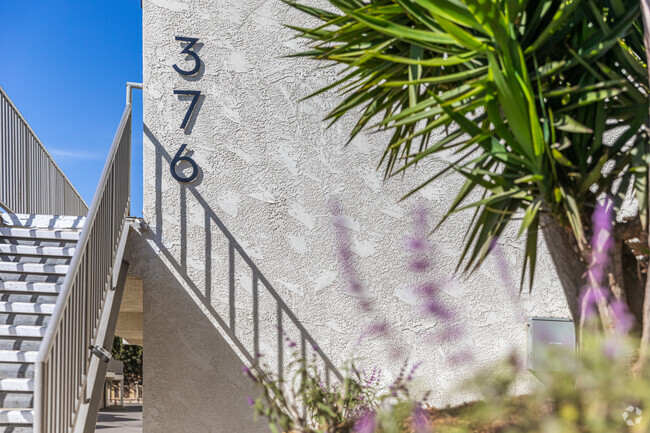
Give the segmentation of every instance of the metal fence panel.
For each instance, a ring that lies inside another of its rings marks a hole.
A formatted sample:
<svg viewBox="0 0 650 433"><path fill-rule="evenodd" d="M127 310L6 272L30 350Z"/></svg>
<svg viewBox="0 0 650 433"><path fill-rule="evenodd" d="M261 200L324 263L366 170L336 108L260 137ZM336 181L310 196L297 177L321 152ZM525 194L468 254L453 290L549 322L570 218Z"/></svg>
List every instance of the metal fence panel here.
<svg viewBox="0 0 650 433"><path fill-rule="evenodd" d="M58 215L86 215L88 208L84 201L58 166L4 90L0 86L0 207L12 213Z"/></svg>

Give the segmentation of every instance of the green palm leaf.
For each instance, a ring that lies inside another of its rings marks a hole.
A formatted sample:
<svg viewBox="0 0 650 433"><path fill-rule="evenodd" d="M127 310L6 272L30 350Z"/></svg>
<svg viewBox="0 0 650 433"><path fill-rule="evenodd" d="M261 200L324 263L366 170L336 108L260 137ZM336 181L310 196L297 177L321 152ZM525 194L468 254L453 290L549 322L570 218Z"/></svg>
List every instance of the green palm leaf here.
<svg viewBox="0 0 650 433"><path fill-rule="evenodd" d="M622 179L640 199L640 210L647 212L645 137L640 131L647 116L647 72L638 2L627 0L541 0L536 2L508 0L378 0L374 1L328 0L338 11L332 12L293 2L289 4L321 22L316 27L291 26L310 46L308 51L296 54L348 66L341 79L310 96L337 89L342 95L341 103L327 116L332 123L347 115L358 116L351 137L367 130L393 130L380 163L388 176L402 173L429 156L450 151L454 154L447 167L433 173L421 187L456 172L467 178L443 221L451 215L471 208L475 209L458 267L470 272L479 266L491 250L492 243L511 222L519 221L519 235L527 234L522 282L527 271L531 288L535 270L540 214L546 214L573 231L576 241L583 245L589 230L589 213L601 193L610 193L616 179ZM432 132L441 127L453 132L436 143L429 143ZM625 130L614 142L605 142L604 137L614 128ZM466 203L476 190L483 198ZM605 163L614 168L603 175Z"/></svg>

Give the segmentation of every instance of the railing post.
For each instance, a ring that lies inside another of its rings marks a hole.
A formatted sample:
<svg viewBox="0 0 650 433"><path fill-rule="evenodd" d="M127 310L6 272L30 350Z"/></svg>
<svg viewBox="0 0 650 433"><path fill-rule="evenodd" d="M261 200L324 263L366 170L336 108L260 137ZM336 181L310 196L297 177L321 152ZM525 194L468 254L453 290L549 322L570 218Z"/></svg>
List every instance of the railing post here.
<svg viewBox="0 0 650 433"><path fill-rule="evenodd" d="M106 345L105 341L96 340L107 333L105 315L112 307L108 301L113 287L113 274L120 266L114 262L120 259L128 230L125 230L130 203L131 104L127 104L124 111L90 209L88 213L53 313L40 347L36 362L34 398L35 415L34 425L36 433L52 433L67 432L70 427L77 429L86 424L90 406L86 400L86 393L92 394L95 383L91 377L99 379L102 370L89 370L91 364L96 366L96 358L89 354L88 345ZM56 371L55 375L46 375L48 370ZM78 347L80 342L84 347Z"/></svg>

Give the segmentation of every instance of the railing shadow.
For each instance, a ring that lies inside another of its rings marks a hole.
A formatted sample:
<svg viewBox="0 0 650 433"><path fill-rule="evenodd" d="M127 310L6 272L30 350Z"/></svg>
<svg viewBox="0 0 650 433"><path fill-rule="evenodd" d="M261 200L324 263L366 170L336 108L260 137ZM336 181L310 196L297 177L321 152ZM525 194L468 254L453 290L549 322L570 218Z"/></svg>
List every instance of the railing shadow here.
<svg viewBox="0 0 650 433"><path fill-rule="evenodd" d="M302 358L307 360L308 345L322 363L325 382L328 386L333 378L343 381L342 376L314 339L249 256L205 200L192 184L180 184L180 256L178 261L163 243L162 192L162 178L173 157L164 149L145 123L144 133L156 149L155 171L156 175L156 220L152 240L174 269L182 278L187 287L189 287L235 346L253 367L259 368L260 344L260 292L266 291L272 298L275 303L276 324L266 324L275 327L277 346L277 360L277 376L282 378L285 372L285 353L288 345L299 350ZM187 244L187 193L203 208L204 216L205 242L203 251L205 256L205 290L204 293L188 274ZM212 272L213 236L212 225L217 227L220 233L227 242L228 274L228 313L225 319L212 304L213 277ZM252 350L237 336L236 279L236 264L241 261L251 275L253 341ZM290 322L299 332L298 342L292 341L286 336L285 330Z"/></svg>

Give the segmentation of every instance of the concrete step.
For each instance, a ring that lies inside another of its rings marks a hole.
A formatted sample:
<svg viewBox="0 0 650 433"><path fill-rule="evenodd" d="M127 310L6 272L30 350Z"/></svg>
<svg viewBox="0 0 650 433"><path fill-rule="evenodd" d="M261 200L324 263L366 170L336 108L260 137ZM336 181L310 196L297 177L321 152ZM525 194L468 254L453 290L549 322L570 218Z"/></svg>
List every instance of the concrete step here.
<svg viewBox="0 0 650 433"><path fill-rule="evenodd" d="M24 408L22 409L0 409L0 424L23 425L31 425L33 422L33 410Z"/></svg>
<svg viewBox="0 0 650 433"><path fill-rule="evenodd" d="M34 388L34 383L33 379L23 378L0 378L0 391L11 392L33 392Z"/></svg>
<svg viewBox="0 0 650 433"><path fill-rule="evenodd" d="M11 302L6 302L0 301L0 313L13 313L24 314L47 315L52 315L55 305L50 303L44 304L37 303Z"/></svg>
<svg viewBox="0 0 650 433"><path fill-rule="evenodd" d="M85 217L81 216L46 215L24 214L16 214L0 213L0 223L8 226L37 228L56 229L81 230L85 223Z"/></svg>
<svg viewBox="0 0 650 433"><path fill-rule="evenodd" d="M0 244L0 255L7 254L5 255L15 256L19 255L23 256L54 257L58 257L71 258L75 251L75 248L71 247L53 247L29 245L5 244Z"/></svg>
<svg viewBox="0 0 650 433"><path fill-rule="evenodd" d="M0 377L5 378L25 378L34 379L34 363L0 363Z"/></svg>
<svg viewBox="0 0 650 433"><path fill-rule="evenodd" d="M38 351L42 340L41 338L35 339L37 338L7 337L0 337L0 351L10 350L17 351Z"/></svg>
<svg viewBox="0 0 650 433"><path fill-rule="evenodd" d="M61 289L62 284L43 282L45 283L20 281L0 281L0 292L27 293L32 293L55 294L59 293Z"/></svg>
<svg viewBox="0 0 650 433"><path fill-rule="evenodd" d="M6 293L0 291L0 301L9 302L34 303L48 304L50 303L55 304L57 300L58 295L54 294L43 294L17 293Z"/></svg>
<svg viewBox="0 0 650 433"><path fill-rule="evenodd" d="M44 240L59 240L78 241L80 233L76 230L72 231L58 230L40 229L5 227L0 227L0 236L8 238L24 238Z"/></svg>
<svg viewBox="0 0 650 433"><path fill-rule="evenodd" d="M23 325L0 325L0 337L10 337L37 338L42 338L45 334L47 326Z"/></svg>
<svg viewBox="0 0 650 433"><path fill-rule="evenodd" d="M56 283L60 284L64 282L65 278L65 275L47 274L22 274L14 273L0 272L0 281L22 281L34 283L43 282Z"/></svg>
<svg viewBox="0 0 650 433"><path fill-rule="evenodd" d="M0 273L17 274L37 274L60 275L65 275L68 271L69 265L54 265L35 263L33 263L0 262Z"/></svg>
<svg viewBox="0 0 650 433"><path fill-rule="evenodd" d="M77 241L75 240L64 240L66 239L58 240L52 240L32 238L20 238L8 237L0 236L0 244L17 245L33 246L48 247L56 247L75 248Z"/></svg>
<svg viewBox="0 0 650 433"><path fill-rule="evenodd" d="M27 425L23 426L19 425L12 425L4 426L0 425L0 433L33 433L33 428L31 425L27 426Z"/></svg>
<svg viewBox="0 0 650 433"><path fill-rule="evenodd" d="M34 363L38 354L38 351L32 351L10 350L0 350L0 362L7 363Z"/></svg>
<svg viewBox="0 0 650 433"><path fill-rule="evenodd" d="M0 254L0 261L4 262L15 263L27 263L53 265L69 265L71 261L70 257L43 256L21 255L12 255Z"/></svg>
<svg viewBox="0 0 650 433"><path fill-rule="evenodd" d="M29 408L33 407L33 394L28 392L14 392L0 391L0 407L5 408Z"/></svg>
<svg viewBox="0 0 650 433"><path fill-rule="evenodd" d="M35 314L13 313L0 313L0 325L17 325L40 326L46 326L49 324L51 316L43 314Z"/></svg>

